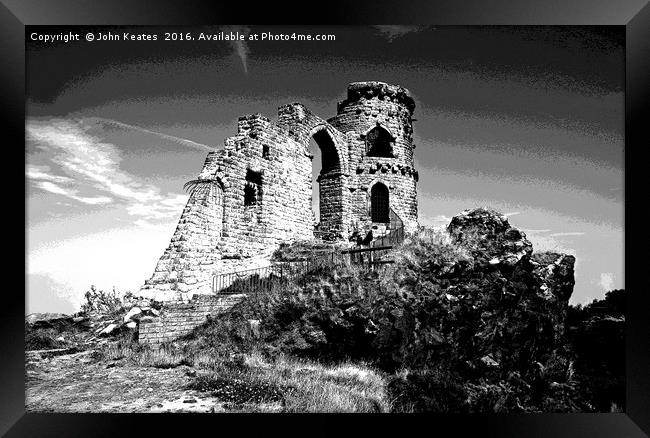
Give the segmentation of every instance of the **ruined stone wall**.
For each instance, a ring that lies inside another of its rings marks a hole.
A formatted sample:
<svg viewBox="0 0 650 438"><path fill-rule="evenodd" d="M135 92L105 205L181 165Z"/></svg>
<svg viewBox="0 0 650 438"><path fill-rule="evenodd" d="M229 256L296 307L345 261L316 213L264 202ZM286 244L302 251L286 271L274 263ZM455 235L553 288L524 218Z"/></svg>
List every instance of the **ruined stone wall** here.
<svg viewBox="0 0 650 438"><path fill-rule="evenodd" d="M362 82L349 84L347 98L339 104L336 116L327 121L315 115L298 102L279 107L277 123L259 114L239 117L236 135L226 139L224 149L209 153L168 247L160 259L153 274L141 290L142 296L165 300L174 300L179 292L211 293L211 279L214 274L263 266L280 243L314 238L314 219L311 207L312 157L309 151L309 142L313 138L321 149L324 166L318 179L320 187L320 231L334 232L339 239L346 240L355 228L373 226L370 215L370 195L374 185L383 184L389 189L389 205L403 221L407 231L413 231L417 225L416 172L414 168L412 132L412 118L414 102L408 91L400 87L377 82ZM392 157L368 156L367 146L369 135L377 126L390 138Z"/></svg>
<svg viewBox="0 0 650 438"><path fill-rule="evenodd" d="M146 281L141 291L143 296L161 299L172 299L179 292L186 292L191 290L199 292L209 292L211 272L216 268L221 255L218 246L223 234L224 192L222 185L218 182L200 187L192 193L187 202L169 245L159 260L151 278Z"/></svg>
<svg viewBox="0 0 650 438"><path fill-rule="evenodd" d="M208 154L199 178L203 183L192 193L169 245L159 262L151 279L146 282L140 293L173 300L175 291L183 292L210 293L212 274L248 268L247 260L255 258L267 258L280 243L293 240L313 238L313 220L311 210L311 162L304 145L289 136L288 132L261 115L252 115L239 118L237 134L225 140L225 149ZM245 205L245 189L249 172L259 175L261 184L256 187L255 203Z"/></svg>
<svg viewBox="0 0 650 438"><path fill-rule="evenodd" d="M324 166L318 178L320 207L320 230L334 233L341 238L345 238L351 230L351 209L349 185L350 172L348 143L346 137L325 120L315 115L301 104L295 103L280 107L278 113L279 120L278 125L286 129L290 135L303 145L309 155L309 142L313 137L320 149L324 160L332 162L332 166Z"/></svg>
<svg viewBox="0 0 650 438"><path fill-rule="evenodd" d="M311 176L311 162L305 152L304 145L291 138L285 130L272 123L265 117L258 115L239 118L238 135L226 140L225 152L217 163L223 170L214 169L213 177L227 179L230 185L226 198L225 222L227 229L224 234L221 246L224 258L246 258L268 249L282 242L294 239L308 239L312 237L311 192L309 183ZM262 180L259 203L247 206L244 202L244 189L248 170L261 173Z"/></svg>
<svg viewBox="0 0 650 438"><path fill-rule="evenodd" d="M138 339L141 344L157 345L175 340L190 333L199 326L207 322L208 317L213 317L227 310L243 299L244 295L225 295L220 296L210 295L197 295L191 301L176 300L166 302L162 308L160 316L147 320L140 320L138 332Z"/></svg>

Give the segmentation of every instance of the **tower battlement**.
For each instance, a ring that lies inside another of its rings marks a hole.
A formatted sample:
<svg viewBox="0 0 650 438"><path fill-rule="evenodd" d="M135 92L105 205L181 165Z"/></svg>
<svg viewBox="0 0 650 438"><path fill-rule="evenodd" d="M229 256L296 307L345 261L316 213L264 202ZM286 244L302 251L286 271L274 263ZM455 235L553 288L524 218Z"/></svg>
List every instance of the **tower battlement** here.
<svg viewBox="0 0 650 438"><path fill-rule="evenodd" d="M398 85L393 85L377 81L365 81L363 82L355 82L348 84L347 91L347 98L343 101L339 102L337 110L339 113L347 106L363 99L368 100L375 98L383 100L393 101L404 105L412 114L415 108L415 101L408 90Z"/></svg>

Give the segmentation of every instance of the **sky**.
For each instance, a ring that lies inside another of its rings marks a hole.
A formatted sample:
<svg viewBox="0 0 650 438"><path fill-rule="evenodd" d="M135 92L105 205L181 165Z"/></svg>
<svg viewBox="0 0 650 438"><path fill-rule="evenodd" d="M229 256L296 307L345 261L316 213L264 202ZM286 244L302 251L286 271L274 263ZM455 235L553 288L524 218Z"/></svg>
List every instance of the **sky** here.
<svg viewBox="0 0 650 438"><path fill-rule="evenodd" d="M488 205L506 214L511 224L525 232L536 251L553 250L576 255L576 282L571 303L586 303L612 289L624 287L623 230L624 192L624 27L426 27L420 26L314 27L139 27L107 28L31 26L26 29L26 147L27 271L26 312L76 312L91 284L105 290L136 291L150 275L172 235L187 198L182 185L199 174L208 151L222 148L224 139L236 133L237 117L258 112L276 120L278 106L299 101L324 119L336 115L336 102L344 99L348 82L378 80L409 88L416 102L414 129L415 158L420 177L418 185L419 222L437 228L465 209ZM334 34L336 41L164 41L164 31L216 34L222 31L251 34ZM84 41L85 33L108 33L159 34L158 41ZM32 32L51 35L70 32L81 34L81 41L47 43L30 39Z"/></svg>

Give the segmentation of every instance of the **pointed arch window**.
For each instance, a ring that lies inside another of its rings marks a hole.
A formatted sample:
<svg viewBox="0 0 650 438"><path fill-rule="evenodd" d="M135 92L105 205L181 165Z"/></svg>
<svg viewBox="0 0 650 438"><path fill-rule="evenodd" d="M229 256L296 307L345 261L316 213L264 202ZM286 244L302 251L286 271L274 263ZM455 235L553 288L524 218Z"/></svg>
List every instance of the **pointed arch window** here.
<svg viewBox="0 0 650 438"><path fill-rule="evenodd" d="M389 132L385 129L378 125L366 134L366 155L372 157L383 157L392 158L394 157L392 145L393 139Z"/></svg>
<svg viewBox="0 0 650 438"><path fill-rule="evenodd" d="M383 223L389 223L389 214L390 210L389 203L389 190L383 183L376 183L371 190L371 216L372 222Z"/></svg>

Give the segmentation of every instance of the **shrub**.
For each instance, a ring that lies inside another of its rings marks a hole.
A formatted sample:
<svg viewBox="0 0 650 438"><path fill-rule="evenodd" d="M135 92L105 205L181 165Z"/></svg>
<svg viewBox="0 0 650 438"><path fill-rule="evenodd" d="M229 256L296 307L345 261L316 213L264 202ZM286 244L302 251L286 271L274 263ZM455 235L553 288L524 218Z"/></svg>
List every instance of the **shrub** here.
<svg viewBox="0 0 650 438"><path fill-rule="evenodd" d="M466 411L465 400L467 396L462 385L460 378L443 367L398 373L390 377L387 387L390 396L393 401L394 412L437 412L454 413Z"/></svg>
<svg viewBox="0 0 650 438"><path fill-rule="evenodd" d="M41 329L32 329L25 323L25 346L26 350L36 350L65 348L67 342L56 339L61 336L59 331L53 328Z"/></svg>
<svg viewBox="0 0 650 438"><path fill-rule="evenodd" d="M124 304L122 299L114 289L112 292L106 292L102 290L97 290L95 286L91 285L90 289L84 294L85 302L81 305L80 313L85 314L116 315L124 310Z"/></svg>
<svg viewBox="0 0 650 438"><path fill-rule="evenodd" d="M580 391L587 397L596 412L606 412L625 408L625 290L614 290L606 293L604 299L596 300L585 306L570 306L568 314L569 342L576 355L575 362L575 378L579 383Z"/></svg>

